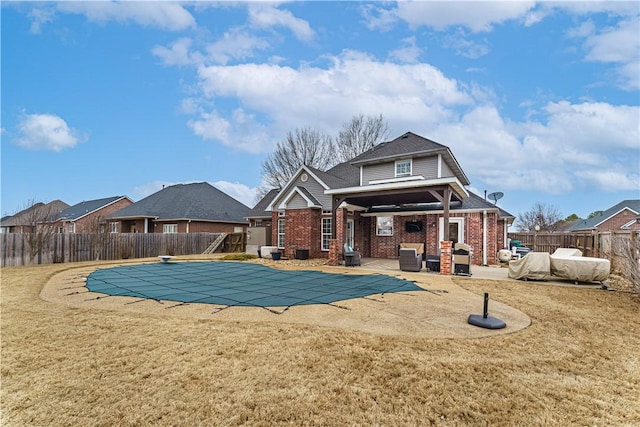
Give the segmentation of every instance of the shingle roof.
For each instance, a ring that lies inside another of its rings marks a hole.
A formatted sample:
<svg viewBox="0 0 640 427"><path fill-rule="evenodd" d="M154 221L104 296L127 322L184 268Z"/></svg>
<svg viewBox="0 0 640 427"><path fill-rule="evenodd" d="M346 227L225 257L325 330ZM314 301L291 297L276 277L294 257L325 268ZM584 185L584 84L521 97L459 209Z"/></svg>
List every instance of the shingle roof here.
<svg viewBox="0 0 640 427"><path fill-rule="evenodd" d="M371 149L350 160L350 163L355 164L379 161L385 161L394 158L411 154L425 154L447 149L447 147L411 132L407 132L394 140L382 143L375 146Z"/></svg>
<svg viewBox="0 0 640 427"><path fill-rule="evenodd" d="M279 189L271 189L250 211L246 218L271 218L271 212L267 212L266 209L280 191Z"/></svg>
<svg viewBox="0 0 640 427"><path fill-rule="evenodd" d="M349 162L344 162L336 165L324 173L323 180L331 189L357 186L360 184L360 171L358 167L354 166Z"/></svg>
<svg viewBox="0 0 640 427"><path fill-rule="evenodd" d="M57 220L61 212L69 207L68 204L59 200L55 200L46 204L39 202L24 210L4 220L1 225L4 227L16 226L31 225L29 222L36 218L39 222L44 220L53 221ZM48 218L41 218L44 214Z"/></svg>
<svg viewBox="0 0 640 427"><path fill-rule="evenodd" d="M229 222L239 222L246 223L246 218L251 209L220 190L205 182L188 184L179 184L167 187L137 202L114 213L110 218L114 219L147 217L162 220L184 220L188 219L206 221Z"/></svg>
<svg viewBox="0 0 640 427"><path fill-rule="evenodd" d="M605 221L624 209L627 208L633 211L637 214L640 214L640 199L633 199L629 200L625 200L602 212L602 213L591 218L577 221L569 230L570 231L593 230L601 223Z"/></svg>
<svg viewBox="0 0 640 427"><path fill-rule="evenodd" d="M469 185L470 182L448 147L410 132L408 132L393 140L379 144L349 161L353 165L358 166L364 164L369 164L385 162L410 157L420 157L432 155L438 153L442 154L443 159L463 185Z"/></svg>
<svg viewBox="0 0 640 427"><path fill-rule="evenodd" d="M67 221L74 221L82 217L106 206L127 196L114 196L111 197L81 202L68 208L61 212L59 219Z"/></svg>

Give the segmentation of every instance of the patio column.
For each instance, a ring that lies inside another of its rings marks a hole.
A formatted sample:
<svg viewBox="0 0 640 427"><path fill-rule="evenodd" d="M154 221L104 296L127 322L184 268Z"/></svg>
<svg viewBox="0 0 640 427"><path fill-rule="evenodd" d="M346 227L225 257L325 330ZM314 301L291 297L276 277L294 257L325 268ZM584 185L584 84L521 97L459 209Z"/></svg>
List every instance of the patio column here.
<svg viewBox="0 0 640 427"><path fill-rule="evenodd" d="M336 239L329 239L329 250L328 265L332 266L336 266L340 265L340 252L341 254L340 247Z"/></svg>
<svg viewBox="0 0 640 427"><path fill-rule="evenodd" d="M452 242L449 240L445 240L440 242L441 251L440 260L440 275L452 275Z"/></svg>

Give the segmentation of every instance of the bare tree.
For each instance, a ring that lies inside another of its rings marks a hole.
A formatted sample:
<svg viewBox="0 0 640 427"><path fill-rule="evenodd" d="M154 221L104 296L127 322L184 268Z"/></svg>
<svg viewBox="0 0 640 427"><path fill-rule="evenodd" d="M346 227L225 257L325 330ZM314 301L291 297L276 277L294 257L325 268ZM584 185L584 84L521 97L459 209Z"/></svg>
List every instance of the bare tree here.
<svg viewBox="0 0 640 427"><path fill-rule="evenodd" d="M88 225L87 229L90 234L89 239L89 245L91 253L97 262L100 258L100 254L108 244L111 237L106 220L100 215L93 217Z"/></svg>
<svg viewBox="0 0 640 427"><path fill-rule="evenodd" d="M552 205L547 205L537 201L530 210L519 215L516 224L516 228L521 231L534 231L536 226L540 226L540 231L546 231L548 232L557 231L559 227L559 222L562 218L558 208Z"/></svg>
<svg viewBox="0 0 640 427"><path fill-rule="evenodd" d="M258 192L262 198L270 188L282 188L291 178L296 171L303 165L325 170L336 162L335 149L331 137L313 128L305 127L288 133L285 140L278 142L275 151L268 156L262 164L263 183Z"/></svg>
<svg viewBox="0 0 640 427"><path fill-rule="evenodd" d="M632 231L627 235L613 235L612 248L612 255L619 260L620 265L618 269L620 273L631 285L631 292L640 295L640 232Z"/></svg>
<svg viewBox="0 0 640 427"><path fill-rule="evenodd" d="M52 237L56 232L56 221L60 212L55 208L53 204L43 204L32 201L27 204L32 207L37 206L32 209L28 209L23 218L23 229L29 249L30 260L34 263L37 255L40 264L43 250L49 247Z"/></svg>
<svg viewBox="0 0 640 427"><path fill-rule="evenodd" d="M352 118L350 122L345 123L336 140L338 156L338 160L342 162L347 161L372 148L383 141L388 138L388 125L381 115L377 116L367 116L366 118L361 114Z"/></svg>

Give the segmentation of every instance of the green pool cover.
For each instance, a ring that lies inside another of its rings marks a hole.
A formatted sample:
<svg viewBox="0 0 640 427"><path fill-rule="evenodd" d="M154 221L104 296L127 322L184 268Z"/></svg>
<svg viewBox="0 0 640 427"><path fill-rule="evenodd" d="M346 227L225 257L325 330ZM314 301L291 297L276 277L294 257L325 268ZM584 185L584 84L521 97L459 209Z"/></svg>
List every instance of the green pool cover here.
<svg viewBox="0 0 640 427"><path fill-rule="evenodd" d="M147 299L174 301L184 303L200 303L230 306L286 307L297 305L329 304L337 301L391 292L422 291L413 282L385 275L333 274L315 271L286 271L274 269L258 264L235 262L170 262L116 267L98 270L88 276L86 286L89 291L114 296L126 296Z"/></svg>

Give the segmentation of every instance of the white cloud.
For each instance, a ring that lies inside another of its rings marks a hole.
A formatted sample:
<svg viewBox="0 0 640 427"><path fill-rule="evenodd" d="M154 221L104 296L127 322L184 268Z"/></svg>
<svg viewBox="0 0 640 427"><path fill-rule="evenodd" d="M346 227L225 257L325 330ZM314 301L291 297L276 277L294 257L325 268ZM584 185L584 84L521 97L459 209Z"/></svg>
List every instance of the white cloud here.
<svg viewBox="0 0 640 427"><path fill-rule="evenodd" d="M191 51L192 40L188 38L181 38L172 43L169 48L162 46L156 46L152 49L152 53L163 61L164 65L172 66L171 65L183 66L203 63L203 57L199 52Z"/></svg>
<svg viewBox="0 0 640 427"><path fill-rule="evenodd" d="M256 203L255 201L257 192L257 188L253 188L241 183L236 182L220 181L215 181L212 185L237 200L249 207L253 207Z"/></svg>
<svg viewBox="0 0 640 427"><path fill-rule="evenodd" d="M225 33L221 39L210 45L206 49L210 57L215 63L226 64L231 60L240 60L252 57L256 50L265 50L270 47L269 43L265 40L254 36L243 30L236 28Z"/></svg>
<svg viewBox="0 0 640 427"><path fill-rule="evenodd" d="M400 124L420 122L425 126L434 125L451 117L453 106L469 104L471 100L454 79L448 79L436 68L426 64L401 65L387 62L378 62L358 52L346 52L338 57L332 57L329 68L303 66L298 69L270 64L246 64L231 66L219 66L201 67L199 71L203 96L212 99L237 98L243 109L255 115L268 117L274 134L284 135L287 130L310 125L333 134L337 125L358 114L371 115L383 114L386 120ZM198 134L204 137L206 128L214 128L216 132L206 132L207 137L211 139L222 138L217 115L212 126L197 126ZM198 122L210 122L212 117L202 117Z"/></svg>
<svg viewBox="0 0 640 427"><path fill-rule="evenodd" d="M403 63L416 63L423 51L416 43L415 35L402 40L403 47L393 50L389 53L389 57Z"/></svg>
<svg viewBox="0 0 640 427"><path fill-rule="evenodd" d="M118 1L64 1L58 3L57 7L60 12L84 15L89 21L103 24L112 21L123 23L132 22L143 26L154 27L167 30L176 31L196 26L196 22L192 15L179 3L168 2Z"/></svg>
<svg viewBox="0 0 640 427"><path fill-rule="evenodd" d="M463 31L459 30L449 35L444 37L443 47L445 47L454 49L457 54L471 59L476 59L488 54L489 50L488 44L486 40L482 41L478 40L471 40L465 35Z"/></svg>
<svg viewBox="0 0 640 427"><path fill-rule="evenodd" d="M640 117L640 108L599 103L570 104L566 102L548 104L544 110L544 120L515 123L504 122L496 108L490 105L479 106L464 116L460 122L442 124L434 133L436 140L444 141L452 149L465 171L470 175L495 188L539 191L551 194L563 194L578 188L596 188L610 191L636 189L639 185L638 168L640 153L638 149Z"/></svg>
<svg viewBox="0 0 640 427"><path fill-rule="evenodd" d="M248 8L249 16L249 21L252 26L258 28L269 28L278 26L287 28L300 40L308 42L314 38L315 33L307 21L297 18L289 11L277 9L275 5L271 4L257 3L250 3Z"/></svg>
<svg viewBox="0 0 640 427"><path fill-rule="evenodd" d="M84 139L77 131L69 127L65 121L58 116L50 114L25 114L18 120L17 127L18 135L16 142L19 146L30 149L39 150L46 150L58 152L67 148L72 148Z"/></svg>
<svg viewBox="0 0 640 427"><path fill-rule="evenodd" d="M38 34L41 32L41 26L52 21L55 14L53 9L50 7L39 7L29 10L28 16L32 21L30 29L31 33Z"/></svg>
<svg viewBox="0 0 640 427"><path fill-rule="evenodd" d="M588 61L617 64L616 72L620 80L620 84L630 90L640 90L640 20L636 17L618 22L616 26L605 29L598 33L586 33L585 48L587 52L585 58Z"/></svg>
<svg viewBox="0 0 640 427"><path fill-rule="evenodd" d="M493 26L513 19L536 21L527 15L535 8L535 2L529 1L469 2L458 1L442 2L438 1L416 2L398 2L396 15L414 27L425 25L440 30L455 26L463 26L474 32L483 32L492 30Z"/></svg>
<svg viewBox="0 0 640 427"><path fill-rule="evenodd" d="M243 109L236 109L229 119L223 117L215 110L208 112L201 112L198 119L190 120L188 124L195 134L199 136L204 140L210 140L217 141L227 146L254 154L272 150L273 138L270 134L268 129L256 121L254 116L246 113Z"/></svg>

